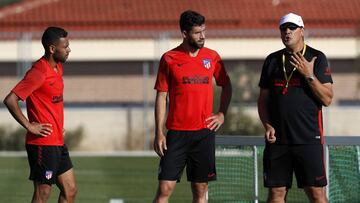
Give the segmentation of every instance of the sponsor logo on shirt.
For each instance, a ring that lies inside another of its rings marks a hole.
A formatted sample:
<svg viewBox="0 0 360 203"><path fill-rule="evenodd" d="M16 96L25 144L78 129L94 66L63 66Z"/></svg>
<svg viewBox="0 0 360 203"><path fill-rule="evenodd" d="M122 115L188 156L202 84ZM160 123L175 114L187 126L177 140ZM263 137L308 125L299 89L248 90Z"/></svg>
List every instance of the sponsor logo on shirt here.
<svg viewBox="0 0 360 203"><path fill-rule="evenodd" d="M301 80L298 78L294 78L289 81L289 86L301 86ZM275 79L274 82L274 86L281 87L285 85L286 84L286 80L280 79Z"/></svg>
<svg viewBox="0 0 360 203"><path fill-rule="evenodd" d="M211 67L211 60L209 59L203 59L203 65L206 69L210 69Z"/></svg>
<svg viewBox="0 0 360 203"><path fill-rule="evenodd" d="M52 103L58 103L63 101L63 95L61 94L62 95L54 96L52 98Z"/></svg>
<svg viewBox="0 0 360 203"><path fill-rule="evenodd" d="M329 76L331 75L331 69L328 67L327 67L324 72L324 75Z"/></svg>
<svg viewBox="0 0 360 203"><path fill-rule="evenodd" d="M45 171L45 178L49 180L50 179L52 178L53 172L54 171Z"/></svg>
<svg viewBox="0 0 360 203"><path fill-rule="evenodd" d="M209 77L207 76L202 76L197 75L193 76L184 76L182 79L182 84L209 84Z"/></svg>

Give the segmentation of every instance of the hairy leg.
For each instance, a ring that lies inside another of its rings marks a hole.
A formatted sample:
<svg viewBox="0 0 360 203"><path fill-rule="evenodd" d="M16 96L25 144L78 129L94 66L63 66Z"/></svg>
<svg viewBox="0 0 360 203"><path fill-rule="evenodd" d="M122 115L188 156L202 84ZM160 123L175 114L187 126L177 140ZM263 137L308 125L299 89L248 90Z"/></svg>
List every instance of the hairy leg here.
<svg viewBox="0 0 360 203"><path fill-rule="evenodd" d="M191 183L193 198L193 203L206 203L206 194L208 190L208 183Z"/></svg>
<svg viewBox="0 0 360 203"><path fill-rule="evenodd" d="M155 199L154 199L153 203L167 203L176 185L176 181L174 181L160 180L159 183Z"/></svg>
<svg viewBox="0 0 360 203"><path fill-rule="evenodd" d="M59 187L60 191L60 193L58 201L60 203L71 203L75 202L75 198L77 191L75 177L73 169L71 169L67 171L59 176L58 175L57 182L57 186Z"/></svg>
<svg viewBox="0 0 360 203"><path fill-rule="evenodd" d="M308 197L311 203L327 203L328 201L326 195L325 187L305 187L304 190Z"/></svg>
<svg viewBox="0 0 360 203"><path fill-rule="evenodd" d="M52 185L39 183L34 181L33 183L34 187L34 191L32 199L32 203L46 203L49 197L50 197L51 190L51 186Z"/></svg>
<svg viewBox="0 0 360 203"><path fill-rule="evenodd" d="M285 201L288 190L286 187L271 187L273 188L269 188L268 194L267 203L284 203Z"/></svg>

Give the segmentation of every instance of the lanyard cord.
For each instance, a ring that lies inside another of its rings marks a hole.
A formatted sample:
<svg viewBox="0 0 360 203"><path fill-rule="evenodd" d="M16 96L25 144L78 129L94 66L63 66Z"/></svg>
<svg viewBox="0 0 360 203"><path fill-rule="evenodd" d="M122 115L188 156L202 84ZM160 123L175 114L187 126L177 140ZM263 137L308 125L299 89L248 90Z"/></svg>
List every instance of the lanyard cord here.
<svg viewBox="0 0 360 203"><path fill-rule="evenodd" d="M288 86L292 76L293 76L294 71L296 70L296 67L294 67L289 76L287 75L285 67L285 54L283 54L282 57L283 70L285 79L286 81L285 88L284 86L286 92L288 87ZM305 43L303 48L302 55L303 56L304 56L306 49L306 45Z"/></svg>

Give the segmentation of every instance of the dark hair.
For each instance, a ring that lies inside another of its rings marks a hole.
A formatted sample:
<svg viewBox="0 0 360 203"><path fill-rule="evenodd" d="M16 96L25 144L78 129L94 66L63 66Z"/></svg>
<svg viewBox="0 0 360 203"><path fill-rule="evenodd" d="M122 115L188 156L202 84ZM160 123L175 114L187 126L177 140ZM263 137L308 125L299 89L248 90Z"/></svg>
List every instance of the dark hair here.
<svg viewBox="0 0 360 203"><path fill-rule="evenodd" d="M191 30L193 26L200 26L204 24L205 22L205 17L203 16L199 13L191 10L186 10L188 11L185 11L181 14L179 22L181 31L189 31Z"/></svg>
<svg viewBox="0 0 360 203"><path fill-rule="evenodd" d="M60 38L64 38L67 37L68 33L63 28L55 27L48 27L44 32L41 39L42 43L43 46L46 51L50 45L54 45L58 42Z"/></svg>

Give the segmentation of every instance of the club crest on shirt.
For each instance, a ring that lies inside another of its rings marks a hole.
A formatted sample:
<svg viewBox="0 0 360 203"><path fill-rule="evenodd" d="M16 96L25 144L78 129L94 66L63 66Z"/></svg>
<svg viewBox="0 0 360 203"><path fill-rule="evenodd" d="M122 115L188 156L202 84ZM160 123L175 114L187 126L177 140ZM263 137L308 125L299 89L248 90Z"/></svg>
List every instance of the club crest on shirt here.
<svg viewBox="0 0 360 203"><path fill-rule="evenodd" d="M54 171L46 171L45 174L46 179L48 179L48 180L52 178L53 172Z"/></svg>
<svg viewBox="0 0 360 203"><path fill-rule="evenodd" d="M211 60L209 59L203 59L203 64L204 68L209 69L211 68Z"/></svg>

